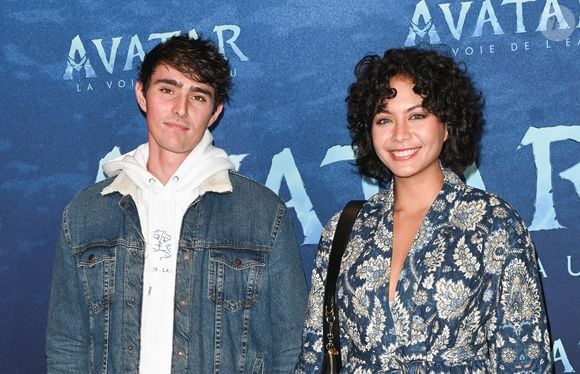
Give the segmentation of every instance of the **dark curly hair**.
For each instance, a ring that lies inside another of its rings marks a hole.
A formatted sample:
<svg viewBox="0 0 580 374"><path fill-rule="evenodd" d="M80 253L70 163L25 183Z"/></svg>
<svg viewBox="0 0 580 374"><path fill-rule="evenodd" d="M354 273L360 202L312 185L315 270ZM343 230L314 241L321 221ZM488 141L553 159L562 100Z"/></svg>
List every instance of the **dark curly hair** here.
<svg viewBox="0 0 580 374"><path fill-rule="evenodd" d="M384 100L396 96L396 91L389 87L389 80L396 76L407 77L411 79L414 85L413 91L423 97L422 106L447 126L448 138L444 144L439 158L442 165L460 173L477 159L479 141L483 128L483 98L481 92L475 88L464 67L455 63L451 57L433 49L417 47L388 49L382 57L375 55L367 55L358 62L354 71L357 80L349 86L347 99L348 126L353 140L352 144L355 151L357 165L363 174L384 181L391 179L391 172L379 159L374 149L371 134L371 126L373 118L383 107Z"/></svg>
<svg viewBox="0 0 580 374"><path fill-rule="evenodd" d="M215 90L214 109L220 104L228 101L231 88L230 66L226 59L211 40L202 38L194 39L182 35L171 38L159 44L147 53L139 69L138 78L142 84L144 96L151 84L150 80L156 68L160 65L165 64L179 71L183 74L201 83L210 85Z"/></svg>

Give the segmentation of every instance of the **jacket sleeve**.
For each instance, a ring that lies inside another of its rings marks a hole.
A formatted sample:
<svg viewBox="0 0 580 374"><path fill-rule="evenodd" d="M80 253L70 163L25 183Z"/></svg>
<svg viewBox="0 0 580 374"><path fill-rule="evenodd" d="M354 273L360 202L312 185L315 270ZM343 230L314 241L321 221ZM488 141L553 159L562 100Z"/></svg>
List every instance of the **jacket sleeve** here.
<svg viewBox="0 0 580 374"><path fill-rule="evenodd" d="M487 251L489 255L487 265L493 267L494 262L502 265L497 267L497 308L487 327L490 362L497 365L494 372L522 372L551 373L551 349L547 318L535 248L529 233L518 214L512 210L508 215L503 227L490 233Z"/></svg>
<svg viewBox="0 0 580 374"><path fill-rule="evenodd" d="M88 311L85 304L80 280L77 273L74 258L66 237L68 230L65 219L67 210L65 210L53 266L53 272L47 325L46 340L47 373L90 373L88 361L89 355L88 330L89 326Z"/></svg>
<svg viewBox="0 0 580 374"><path fill-rule="evenodd" d="M322 363L323 327L322 325L325 281L328 265L330 250L339 215L341 214L337 213L324 228L319 244L312 269L311 280L311 287L308 302L308 308L304 325L302 348L300 353L299 360L295 368L295 373L316 373L321 372Z"/></svg>
<svg viewBox="0 0 580 374"><path fill-rule="evenodd" d="M280 227L276 236L269 263L270 300L272 331L273 373L287 373L291 372L297 360L300 348L300 334L304 319L307 296L307 288L298 245L294 231L286 207L281 213Z"/></svg>

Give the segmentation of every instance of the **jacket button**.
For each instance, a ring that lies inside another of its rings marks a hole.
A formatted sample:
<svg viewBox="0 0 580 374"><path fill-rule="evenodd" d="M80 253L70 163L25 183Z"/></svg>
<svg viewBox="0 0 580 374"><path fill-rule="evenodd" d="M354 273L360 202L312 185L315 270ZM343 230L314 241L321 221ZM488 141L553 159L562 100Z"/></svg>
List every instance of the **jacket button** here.
<svg viewBox="0 0 580 374"><path fill-rule="evenodd" d="M192 255L188 252L185 252L183 256L184 260L190 260L191 256Z"/></svg>
<svg viewBox="0 0 580 374"><path fill-rule="evenodd" d="M236 258L234 261L234 265L237 267L239 267L242 263L241 259L240 258Z"/></svg>
<svg viewBox="0 0 580 374"><path fill-rule="evenodd" d="M95 256L94 254L90 254L88 258L89 263L90 262L93 262L95 257Z"/></svg>
<svg viewBox="0 0 580 374"><path fill-rule="evenodd" d="M178 350L177 348L176 354L181 357L184 357L185 355L185 351L183 349L179 348Z"/></svg>
<svg viewBox="0 0 580 374"><path fill-rule="evenodd" d="M128 351L132 351L133 350L133 346L131 345L130 344L127 348Z"/></svg>
<svg viewBox="0 0 580 374"><path fill-rule="evenodd" d="M180 306L184 307L188 305L188 303L187 299L181 299L179 302Z"/></svg>
<svg viewBox="0 0 580 374"><path fill-rule="evenodd" d="M131 297L128 299L128 303L130 304L134 304L135 302L135 297Z"/></svg>

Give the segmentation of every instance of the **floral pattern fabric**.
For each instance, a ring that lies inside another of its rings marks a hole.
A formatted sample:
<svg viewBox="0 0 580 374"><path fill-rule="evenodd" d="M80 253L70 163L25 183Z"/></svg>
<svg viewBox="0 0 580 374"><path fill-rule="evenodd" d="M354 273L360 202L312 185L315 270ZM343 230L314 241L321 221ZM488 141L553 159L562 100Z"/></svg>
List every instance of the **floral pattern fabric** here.
<svg viewBox="0 0 580 374"><path fill-rule="evenodd" d="M393 193L392 184L384 191L373 196L362 208L352 230L349 243L343 257L337 287L343 373L542 373L551 371L550 342L538 267L532 240L520 216L505 202L493 194L467 186L452 171L444 170L445 179L441 190L424 219L411 246L398 281L396 293L392 301L388 300L390 268L393 234ZM320 373L322 358L322 313L324 286L330 249L338 218L337 213L324 229L313 268L308 312L303 335L303 347L295 373Z"/></svg>

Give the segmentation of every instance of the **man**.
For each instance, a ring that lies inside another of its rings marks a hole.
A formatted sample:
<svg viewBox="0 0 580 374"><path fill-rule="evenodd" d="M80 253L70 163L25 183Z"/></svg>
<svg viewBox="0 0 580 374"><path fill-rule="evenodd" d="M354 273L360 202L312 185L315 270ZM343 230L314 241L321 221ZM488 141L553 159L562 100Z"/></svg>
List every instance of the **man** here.
<svg viewBox="0 0 580 374"><path fill-rule="evenodd" d="M210 41L179 36L158 45L143 59L135 89L138 104L146 115L148 142L104 166L105 173L115 176L82 190L65 209L55 261L47 331L47 359L49 372L93 373L207 373L290 372L298 358L306 300L306 286L291 221L284 203L268 189L231 171L233 166L224 151L213 146L209 129L220 116L231 86L229 64Z"/></svg>

